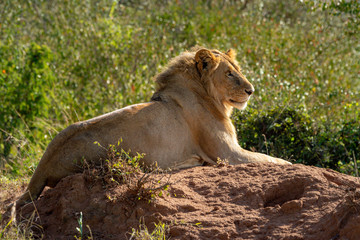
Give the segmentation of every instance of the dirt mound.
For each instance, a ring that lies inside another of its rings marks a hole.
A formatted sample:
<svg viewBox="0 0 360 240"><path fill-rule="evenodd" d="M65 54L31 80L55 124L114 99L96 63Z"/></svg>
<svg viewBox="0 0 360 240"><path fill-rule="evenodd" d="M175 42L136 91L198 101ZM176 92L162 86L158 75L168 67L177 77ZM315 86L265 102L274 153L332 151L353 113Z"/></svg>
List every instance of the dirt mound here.
<svg viewBox="0 0 360 240"><path fill-rule="evenodd" d="M212 167L199 167L173 172L171 179L173 183L168 193L151 202L136 200L125 185L106 190L102 182L90 180L85 174L79 174L65 178L53 189L48 189L35 204L38 214L36 222L42 226L46 239L60 239L73 238L80 235L77 230L79 213L83 213L83 224L85 233L89 236L88 224L95 239L127 239L132 228L139 229L139 222L142 218L150 231L160 221L170 224L169 236L173 239L331 239L360 239L360 183L359 179L330 170L301 165L284 166L267 164L245 164L234 166ZM34 210L34 204L28 204L18 212L23 216L29 216Z"/></svg>

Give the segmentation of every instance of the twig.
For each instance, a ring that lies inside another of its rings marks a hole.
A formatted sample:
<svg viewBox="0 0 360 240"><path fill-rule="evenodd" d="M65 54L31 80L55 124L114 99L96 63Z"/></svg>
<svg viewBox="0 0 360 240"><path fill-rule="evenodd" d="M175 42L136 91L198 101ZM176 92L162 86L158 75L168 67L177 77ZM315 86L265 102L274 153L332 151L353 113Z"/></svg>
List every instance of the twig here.
<svg viewBox="0 0 360 240"><path fill-rule="evenodd" d="M356 177L359 177L358 169L357 162L355 154L354 150L353 152L352 150L353 154L353 159L354 163L355 173Z"/></svg>

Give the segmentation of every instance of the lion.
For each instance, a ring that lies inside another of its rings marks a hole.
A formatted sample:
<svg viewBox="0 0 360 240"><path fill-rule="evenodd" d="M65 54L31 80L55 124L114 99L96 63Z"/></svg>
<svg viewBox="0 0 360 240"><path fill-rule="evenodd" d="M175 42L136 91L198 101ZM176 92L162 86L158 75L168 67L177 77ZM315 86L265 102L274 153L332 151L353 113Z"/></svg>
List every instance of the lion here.
<svg viewBox="0 0 360 240"><path fill-rule="evenodd" d="M184 52L170 61L167 67L155 77L157 87L150 102L132 105L91 119L73 124L62 131L50 142L36 169L24 194L17 201L15 205L19 206L38 198L45 186L54 187L62 178L82 171L77 164L83 159L95 163L106 156L106 149L95 144L96 141L102 146L115 145L122 138L121 148L136 153L144 153L145 157L142 160L145 165L150 165L156 162L159 167L165 169L178 169L217 163L217 159L225 159L231 164L249 163L253 162L262 163L291 164L284 160L259 153L248 151L239 146L235 129L230 118L233 108L244 109L248 101L254 92L254 87L241 72L236 59L235 51L231 49L224 53L220 51L197 47Z"/></svg>

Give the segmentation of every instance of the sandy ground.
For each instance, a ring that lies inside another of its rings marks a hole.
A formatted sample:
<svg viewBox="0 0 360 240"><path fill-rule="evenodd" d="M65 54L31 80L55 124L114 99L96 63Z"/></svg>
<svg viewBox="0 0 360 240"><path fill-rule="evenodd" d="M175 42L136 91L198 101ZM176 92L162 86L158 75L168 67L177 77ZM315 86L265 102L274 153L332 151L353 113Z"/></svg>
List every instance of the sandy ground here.
<svg viewBox="0 0 360 240"><path fill-rule="evenodd" d="M293 240L302 239L326 240L347 239L353 240L360 239L360 179L329 170L297 164L289 166L266 164L243 164L238 166L198 167L172 172L170 180L172 184L167 192L151 201L138 200L134 192L124 185L117 185L113 187L107 187L104 181L94 179L85 174L79 174L64 178L55 188L46 190L38 200L25 206L18 211L18 222L25 221L31 217L35 209L34 225L41 226L40 233L47 239L72 239L80 234L76 229L79 225L77 221L82 211L85 236L91 235L96 239L129 239L132 228L137 229L141 220L151 231L159 221L169 224L170 228L167 236L171 239L283 239Z"/></svg>

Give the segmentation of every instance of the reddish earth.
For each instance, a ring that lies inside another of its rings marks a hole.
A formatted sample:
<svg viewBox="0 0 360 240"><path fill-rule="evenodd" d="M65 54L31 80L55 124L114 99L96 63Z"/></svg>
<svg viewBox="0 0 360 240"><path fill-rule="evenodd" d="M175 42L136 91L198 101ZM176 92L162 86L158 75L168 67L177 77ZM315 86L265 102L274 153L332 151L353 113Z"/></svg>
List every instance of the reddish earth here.
<svg viewBox="0 0 360 240"><path fill-rule="evenodd" d="M64 178L54 189L49 189L35 203L38 214L35 222L42 226L45 239L74 239L74 235L79 236L77 232L79 213L83 212L83 225L89 226L95 239L128 239L132 228L138 229L141 218L150 230L160 221L170 224L169 238L174 239L285 239L289 240L306 239L326 240L345 239L360 239L360 179L330 170L296 164L288 166L265 164L243 164L235 166L211 167L199 167L173 172L171 178L172 185L167 193L151 202L135 200L133 193L124 185L106 189L103 181L93 180L84 174L79 174ZM28 204L20 210L19 214L28 218L34 209L33 204ZM87 227L84 233L89 234Z"/></svg>

